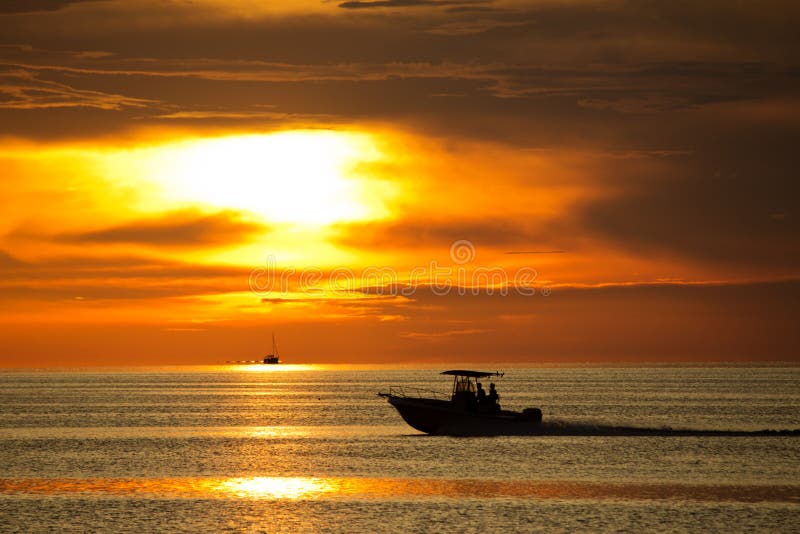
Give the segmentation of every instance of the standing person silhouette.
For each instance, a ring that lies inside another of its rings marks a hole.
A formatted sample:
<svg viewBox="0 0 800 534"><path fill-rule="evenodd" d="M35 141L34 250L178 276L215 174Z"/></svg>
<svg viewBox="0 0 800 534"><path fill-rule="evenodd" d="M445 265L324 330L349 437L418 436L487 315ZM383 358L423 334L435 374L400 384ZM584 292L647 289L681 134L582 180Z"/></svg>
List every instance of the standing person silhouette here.
<svg viewBox="0 0 800 534"><path fill-rule="evenodd" d="M487 395L480 382L477 382L477 405L479 410L482 411L486 410L487 402Z"/></svg>
<svg viewBox="0 0 800 534"><path fill-rule="evenodd" d="M493 412L499 412L500 410L499 400L499 396L495 388L495 384L490 382L490 390L488 394L488 398L489 410Z"/></svg>

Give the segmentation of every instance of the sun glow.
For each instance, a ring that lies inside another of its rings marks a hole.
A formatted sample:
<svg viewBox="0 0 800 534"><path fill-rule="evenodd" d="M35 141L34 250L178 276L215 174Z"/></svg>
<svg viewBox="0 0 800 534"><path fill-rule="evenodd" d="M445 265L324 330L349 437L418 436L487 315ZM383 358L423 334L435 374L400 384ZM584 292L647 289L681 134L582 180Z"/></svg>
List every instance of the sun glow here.
<svg viewBox="0 0 800 534"><path fill-rule="evenodd" d="M268 373L281 373L303 371L309 371L318 370L321 368L319 364L287 364L283 363L279 365L273 365L258 363L252 363L248 364L230 364L221 368L228 371L239 372Z"/></svg>
<svg viewBox="0 0 800 534"><path fill-rule="evenodd" d="M196 140L169 145L159 149L150 166L152 174L167 197L176 202L199 203L219 207L251 211L273 222L320 225L341 221L375 218L385 215L380 188L384 186L357 173L357 166L381 158L375 142L366 134L331 131L292 131L266 135L252 135Z"/></svg>

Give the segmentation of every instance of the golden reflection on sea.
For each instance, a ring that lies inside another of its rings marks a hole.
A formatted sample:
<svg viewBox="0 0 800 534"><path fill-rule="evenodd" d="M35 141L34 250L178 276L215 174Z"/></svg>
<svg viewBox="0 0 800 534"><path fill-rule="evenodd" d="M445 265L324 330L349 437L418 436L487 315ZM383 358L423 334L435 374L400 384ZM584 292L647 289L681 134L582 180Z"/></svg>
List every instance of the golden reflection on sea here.
<svg viewBox="0 0 800 534"><path fill-rule="evenodd" d="M287 499L291 500L303 498L312 498L327 493L335 492L337 488L336 484L326 479L299 477L252 477L250 478L233 478L218 482L212 482L209 486L210 491L222 493L241 498L260 499Z"/></svg>
<svg viewBox="0 0 800 534"><path fill-rule="evenodd" d="M0 479L0 495L111 495L125 497L191 499L258 500L316 500L334 498L361 499L383 499L500 498L548 500L552 499L605 500L679 500L717 502L769 502L800 503L800 485L712 485L668 483L607 483L583 481L500 481L465 479L428 479L333 477L233 477L229 478L71 479Z"/></svg>
<svg viewBox="0 0 800 534"><path fill-rule="evenodd" d="M286 500L313 499L338 490L340 485L336 479L301 477L233 477L229 478L151 478L109 479L105 478L83 479L0 479L0 495L25 494L47 494L52 495L87 494L150 497L182 498L186 499L205 498L262 500Z"/></svg>
<svg viewBox="0 0 800 534"><path fill-rule="evenodd" d="M254 362L255 363L227 364L223 366L213 366L220 370L242 372L265 373L277 373L320 370L320 366L313 364L266 364Z"/></svg>

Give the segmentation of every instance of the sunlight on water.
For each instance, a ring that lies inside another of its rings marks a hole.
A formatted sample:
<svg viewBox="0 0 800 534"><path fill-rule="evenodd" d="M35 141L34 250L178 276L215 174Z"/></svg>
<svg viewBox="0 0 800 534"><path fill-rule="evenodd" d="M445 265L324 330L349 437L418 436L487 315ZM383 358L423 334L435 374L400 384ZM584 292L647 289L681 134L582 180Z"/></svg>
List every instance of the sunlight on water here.
<svg viewBox="0 0 800 534"><path fill-rule="evenodd" d="M800 503L800 485L757 485L646 483L615 483L560 481L447 479L308 477L235 477L230 478L88 479L0 479L0 495L97 495L136 496L154 498L193 499L197 498L259 500L317 500L337 498L379 500L394 499L490 499L507 498L545 500L558 499L609 500L686 500L704 502L773 502Z"/></svg>
<svg viewBox="0 0 800 534"><path fill-rule="evenodd" d="M780 434L752 430L800 428L800 368L562 368L512 369L498 384L504 408L542 407L551 435L460 438L423 436L409 427L377 393L394 384L439 392L450 387L434 369L369 369L352 366L234 365L211 367L0 373L0 532L33 531L37 532L88 531L180 531L357 532L452 531L453 525L474 525L473 532L528 531L653 531L666 524L684 531L798 531L800 433Z"/></svg>
<svg viewBox="0 0 800 534"><path fill-rule="evenodd" d="M312 364L279 364L275 365L258 363L253 363L249 364L230 364L223 366L218 366L219 370L225 371L263 373L282 373L289 372L312 371L317 370L319 366Z"/></svg>
<svg viewBox="0 0 800 534"><path fill-rule="evenodd" d="M318 479L294 477L290 478L266 477L254 477L250 478L238 478L227 480L216 485L212 485L212 489L243 498L291 499L306 498L336 491L336 487L333 483Z"/></svg>
<svg viewBox="0 0 800 534"><path fill-rule="evenodd" d="M252 438L284 438L293 437L297 438L310 436L313 432L312 428L282 427L274 426L272 427L259 427L248 429L244 429L234 430L234 435L251 437Z"/></svg>

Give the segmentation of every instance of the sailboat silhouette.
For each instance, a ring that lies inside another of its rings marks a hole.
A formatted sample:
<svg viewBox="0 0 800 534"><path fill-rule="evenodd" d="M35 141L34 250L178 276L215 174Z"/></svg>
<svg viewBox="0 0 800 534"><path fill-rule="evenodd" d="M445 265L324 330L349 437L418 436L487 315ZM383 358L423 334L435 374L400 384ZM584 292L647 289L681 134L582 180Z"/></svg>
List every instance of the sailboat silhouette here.
<svg viewBox="0 0 800 534"><path fill-rule="evenodd" d="M277 364L281 363L279 356L275 335L273 332L272 337L272 352L263 359L263 364Z"/></svg>

